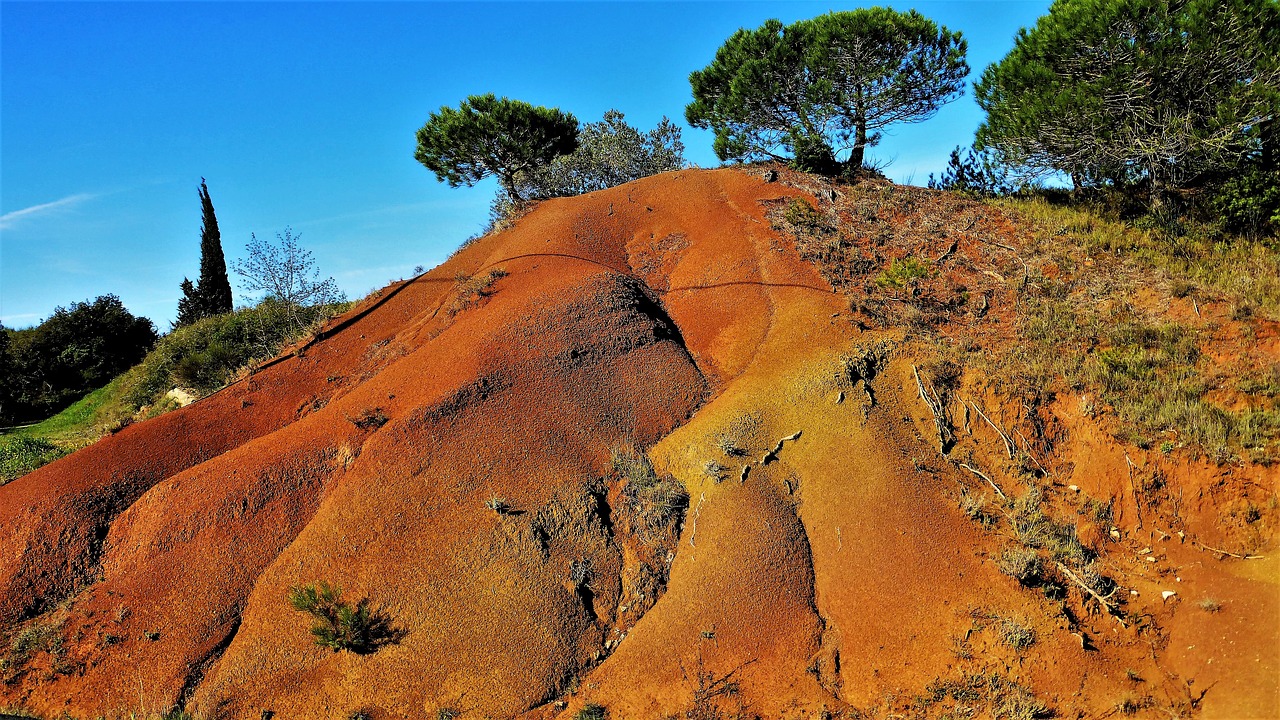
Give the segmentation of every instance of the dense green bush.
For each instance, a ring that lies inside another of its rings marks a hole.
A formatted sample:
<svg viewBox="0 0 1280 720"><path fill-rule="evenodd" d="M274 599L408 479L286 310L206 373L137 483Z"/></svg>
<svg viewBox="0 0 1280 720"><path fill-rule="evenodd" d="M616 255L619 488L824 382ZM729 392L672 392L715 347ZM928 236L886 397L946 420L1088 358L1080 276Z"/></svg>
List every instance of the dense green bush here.
<svg viewBox="0 0 1280 720"><path fill-rule="evenodd" d="M138 366L131 370L127 379L126 399L136 409L153 403L161 395L177 385L208 395L232 380L240 370L254 361L267 359L278 353L281 347L306 335L315 323L333 312L334 306L303 307L268 298L257 306L207 318L176 329L157 343L155 350Z"/></svg>
<svg viewBox="0 0 1280 720"><path fill-rule="evenodd" d="M1209 203L1212 210L1221 218L1228 230L1258 237L1276 234L1280 229L1280 170L1264 170L1260 168L1251 168L1229 178L1214 190Z"/></svg>
<svg viewBox="0 0 1280 720"><path fill-rule="evenodd" d="M50 416L141 360L156 342L157 334L150 320L132 315L115 295L103 295L92 301L72 303L70 308L57 307L52 315L35 328L20 330L0 329L4 337L0 342L0 424L24 420L37 420Z"/></svg>
<svg viewBox="0 0 1280 720"><path fill-rule="evenodd" d="M939 26L915 11L900 12L881 7L830 13L788 25L772 18L755 30L741 29L726 40L708 66L689 75L693 99L686 109L686 119L692 126L715 131L714 151L721 160L792 159L801 170L834 174L842 170L857 174L863 169L866 149L877 144L883 129L897 123L919 122L933 116L941 106L961 95L969 68L965 60L967 46L960 34ZM847 159L838 162L837 155L847 152Z"/></svg>
<svg viewBox="0 0 1280 720"><path fill-rule="evenodd" d="M976 151L972 148L967 149L962 156L960 146L951 151L947 167L937 179L931 172L928 182L928 188L956 191L973 197L995 197L1013 194L1020 189L1020 184L1012 178L1010 170L994 151Z"/></svg>
<svg viewBox="0 0 1280 720"><path fill-rule="evenodd" d="M1273 0L1181 0L1057 0L1033 28L1021 30L1010 53L987 69L975 87L976 100L988 116L977 132L978 148L993 148L1020 165L1071 175L1077 187L1099 186L1144 187L1154 210L1163 203L1166 191L1194 187L1207 175L1235 170L1262 142L1263 119L1273 118L1280 109L1280 5Z"/></svg>
<svg viewBox="0 0 1280 720"><path fill-rule="evenodd" d="M507 98L498 98L490 94L470 96L455 109L447 106L432 114L417 134L416 159L452 187L463 185L471 186L488 176L496 177L506 193L518 201L524 199L517 184L519 176L577 148L578 121L572 114Z"/></svg>

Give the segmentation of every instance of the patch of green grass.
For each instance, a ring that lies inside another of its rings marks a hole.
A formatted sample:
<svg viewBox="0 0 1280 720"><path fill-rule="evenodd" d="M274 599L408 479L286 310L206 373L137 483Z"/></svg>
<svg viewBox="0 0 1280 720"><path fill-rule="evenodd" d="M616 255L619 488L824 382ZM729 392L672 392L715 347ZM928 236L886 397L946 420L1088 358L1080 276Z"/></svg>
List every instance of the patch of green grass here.
<svg viewBox="0 0 1280 720"><path fill-rule="evenodd" d="M1214 224L1181 222L1178 233L1163 232L1155 228L1139 228L1112 217L1101 208L1084 205L1071 206L1053 202L1044 197L999 199L995 204L1028 220L1037 230L1037 239L1043 242L1056 238L1056 244L1083 249L1089 254L1107 253L1132 262L1141 268L1158 270L1184 287L1196 286L1224 295L1240 304L1253 306L1274 319L1280 319L1280 243L1274 238L1251 238L1227 234Z"/></svg>
<svg viewBox="0 0 1280 720"><path fill-rule="evenodd" d="M68 450L42 438L19 435L0 437L0 486L30 472L35 469L67 454Z"/></svg>
<svg viewBox="0 0 1280 720"><path fill-rule="evenodd" d="M1206 454L1222 462L1241 455L1265 464L1280 457L1280 372L1272 363L1234 374L1234 389L1247 397L1242 409L1228 409L1210 399L1222 382L1210 359L1203 356L1209 340L1193 327L1152 317L1134 308L1135 288L1149 288L1202 303L1215 300L1235 306L1237 321L1255 315L1280 318L1280 243L1275 239L1254 239L1226 235L1213 225L1181 221L1176 232L1155 224L1137 228L1096 207L1062 204L1043 197L998 200L994 204L1026 220L1032 232L1019 251L1028 271L1019 289L1016 344L998 357L972 357L976 365L985 363L1011 394L1071 391L1090 394L1096 407L1110 407L1117 422L1111 427L1118 438L1142 447L1185 448L1193 455Z"/></svg>
<svg viewBox="0 0 1280 720"><path fill-rule="evenodd" d="M587 703L575 716L575 720L604 720L607 716L607 711L605 707L594 703Z"/></svg>
<svg viewBox="0 0 1280 720"><path fill-rule="evenodd" d="M1041 284L1022 303L1018 334L1021 339L998 357L974 356L973 362L990 366L1007 392L1020 393L1070 390L1093 395L1114 412L1116 436L1141 447L1159 446L1165 433L1174 432L1180 445L1223 461L1243 451L1264 459L1280 450L1280 407L1260 407L1232 412L1208 400L1217 383L1209 376L1201 346L1204 341L1197 330L1177 323L1153 322L1122 302L1105 308L1070 297L1052 281L1033 281ZM1242 384L1262 391L1263 401L1270 385L1266 376Z"/></svg>
<svg viewBox="0 0 1280 720"><path fill-rule="evenodd" d="M791 227L794 232L815 235L830 232L832 229L823 214L811 204L807 199L795 198L789 202L783 212L783 218Z"/></svg>
<svg viewBox="0 0 1280 720"><path fill-rule="evenodd" d="M916 280L930 276L930 267L917 258L909 257L893 260L889 265L875 280L876 285L885 289L901 289L910 285Z"/></svg>

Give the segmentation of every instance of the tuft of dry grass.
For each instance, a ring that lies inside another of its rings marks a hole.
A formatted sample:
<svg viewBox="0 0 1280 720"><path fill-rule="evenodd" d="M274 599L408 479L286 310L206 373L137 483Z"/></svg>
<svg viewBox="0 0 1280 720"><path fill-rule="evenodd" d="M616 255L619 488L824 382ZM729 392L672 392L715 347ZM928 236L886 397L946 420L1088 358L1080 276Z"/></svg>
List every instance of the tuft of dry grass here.
<svg viewBox="0 0 1280 720"><path fill-rule="evenodd" d="M472 276L461 273L455 276L455 298L446 311L450 318L467 309L477 306L481 300L493 294L493 285L499 280L507 276L508 272L500 268L495 268L481 274Z"/></svg>

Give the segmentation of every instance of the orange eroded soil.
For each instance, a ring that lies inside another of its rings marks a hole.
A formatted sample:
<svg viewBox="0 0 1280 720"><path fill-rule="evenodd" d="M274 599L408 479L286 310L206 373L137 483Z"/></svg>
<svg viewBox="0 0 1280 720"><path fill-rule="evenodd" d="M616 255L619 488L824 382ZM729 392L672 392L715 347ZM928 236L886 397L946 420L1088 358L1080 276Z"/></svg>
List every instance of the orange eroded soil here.
<svg viewBox="0 0 1280 720"><path fill-rule="evenodd" d="M1102 717L1132 697L1137 715L1163 716L1170 707L1222 718L1276 716L1279 629L1276 562L1227 559L1192 544L1232 541L1216 524L1247 480L1259 504L1277 490L1274 468L1218 468L1121 447L1068 397L1045 409L1054 441L1045 481L1059 510L1081 497L1115 498L1111 524L1081 523L1079 533L1117 584L1120 620L1075 588L1024 587L997 567L1012 538L966 517L959 498L990 486L955 464L962 455L1014 495L1025 489L1004 472L999 436L951 398L957 448L942 456L934 417L919 396L914 371L920 349L903 327L870 328L859 317L882 312L801 255L795 236L775 230L777 209L814 189L727 169L671 173L588 195L544 202L510 229L477 240L424 276L388 287L299 348L207 399L125 430L0 488L0 621L12 640L33 627L52 627L62 645L1 669L0 704L48 715L123 717L183 707L209 718L421 718L449 708L467 717L570 718L588 702L606 706L611 718L935 716L968 704L976 715L1013 715L982 693L1026 694L1061 717ZM984 298L968 329L991 342L1010 342L1002 278L1021 269L999 247L1017 242L1017 229L995 211L960 205L977 237L917 250L922 257L958 258L921 305L938 314ZM338 585L351 603L365 598L390 632L363 652L333 652L314 644L309 619L284 601L289 587L320 581ZM672 476L687 490L687 505L644 506L645 492L611 466L611 454L630 445L647 451L659 478ZM1162 469L1162 498L1181 490L1177 528L1164 505L1135 490L1129 464ZM958 390L1012 429L1019 416L970 377ZM1015 648L1001 634L1009 621L1033 634L1035 642ZM887 245L865 251L885 259L903 256ZM1216 613L1197 606L1209 596L1222 604ZM910 225L910 210L881 215Z"/></svg>

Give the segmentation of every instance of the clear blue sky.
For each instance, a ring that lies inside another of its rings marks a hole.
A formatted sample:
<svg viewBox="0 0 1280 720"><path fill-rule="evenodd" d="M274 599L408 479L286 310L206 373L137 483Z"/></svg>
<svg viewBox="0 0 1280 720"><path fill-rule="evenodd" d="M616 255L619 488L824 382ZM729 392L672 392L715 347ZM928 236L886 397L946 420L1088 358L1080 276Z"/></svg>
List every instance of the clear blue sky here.
<svg viewBox="0 0 1280 720"><path fill-rule="evenodd" d="M494 184L451 190L413 160L414 134L434 109L488 91L571 111L583 122L598 120L609 107L623 111L631 123L647 129L665 115L682 124L690 71L705 67L728 34L774 16L786 22L869 3L359 3L0 3L0 321L12 328L36 324L58 306L112 292L164 332L175 315L181 279L198 275L200 208L196 188L207 177L229 261L242 255L251 232L269 238L291 225L322 267L353 298L442 259L484 224ZM944 167L951 147L970 143L981 116L970 91L925 124L897 127L872 154L895 180L919 184ZM1047 11L1047 1L889 3L900 10L912 7L967 37L973 76L1008 52L1016 31ZM708 133L685 128L686 157L704 168L717 165ZM255 301L235 288L237 304Z"/></svg>

